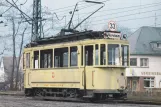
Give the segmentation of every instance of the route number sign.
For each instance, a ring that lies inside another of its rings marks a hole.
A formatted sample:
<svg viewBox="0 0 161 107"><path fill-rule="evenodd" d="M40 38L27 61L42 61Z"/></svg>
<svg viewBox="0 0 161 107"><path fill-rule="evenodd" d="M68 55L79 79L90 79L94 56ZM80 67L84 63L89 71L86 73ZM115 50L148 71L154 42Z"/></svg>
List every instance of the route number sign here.
<svg viewBox="0 0 161 107"><path fill-rule="evenodd" d="M116 31L116 29L117 27L115 22L114 21L110 21L108 24L108 27L110 31Z"/></svg>

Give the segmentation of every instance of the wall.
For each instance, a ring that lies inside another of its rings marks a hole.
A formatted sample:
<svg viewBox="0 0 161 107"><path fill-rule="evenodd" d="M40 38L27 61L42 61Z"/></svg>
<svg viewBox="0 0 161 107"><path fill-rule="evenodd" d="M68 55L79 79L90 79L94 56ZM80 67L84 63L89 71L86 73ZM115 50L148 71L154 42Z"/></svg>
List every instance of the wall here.
<svg viewBox="0 0 161 107"><path fill-rule="evenodd" d="M139 77L155 77L155 78L154 82L155 80L154 87L157 88L161 88L161 83L160 85L161 77L161 56L147 56L149 55L140 56L142 55L138 56L139 55L135 56L134 55L132 56L131 54L131 58L137 58L137 66L135 67L131 67L126 69L126 76L129 77L136 77L134 76ZM148 58L149 60L149 67L140 67L140 58Z"/></svg>

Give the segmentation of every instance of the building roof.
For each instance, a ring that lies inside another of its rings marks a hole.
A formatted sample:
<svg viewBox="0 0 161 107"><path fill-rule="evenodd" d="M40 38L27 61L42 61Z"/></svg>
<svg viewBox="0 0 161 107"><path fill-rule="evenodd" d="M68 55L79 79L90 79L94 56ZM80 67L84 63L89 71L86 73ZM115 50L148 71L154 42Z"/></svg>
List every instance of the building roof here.
<svg viewBox="0 0 161 107"><path fill-rule="evenodd" d="M157 48L156 45L157 43L161 43L161 27L152 27L144 26L142 27L133 33L132 35L128 37L128 40L130 44L130 52L131 54L140 55L140 54L145 55L161 55L161 48Z"/></svg>

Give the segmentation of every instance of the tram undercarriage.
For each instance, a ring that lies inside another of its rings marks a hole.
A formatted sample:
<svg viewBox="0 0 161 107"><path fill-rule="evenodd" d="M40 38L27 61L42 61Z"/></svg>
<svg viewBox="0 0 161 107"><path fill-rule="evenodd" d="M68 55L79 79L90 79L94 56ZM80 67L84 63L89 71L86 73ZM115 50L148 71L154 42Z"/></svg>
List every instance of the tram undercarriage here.
<svg viewBox="0 0 161 107"><path fill-rule="evenodd" d="M59 98L63 100L64 99L69 99L70 101L70 98L74 99L78 99L86 101L88 100L89 101L101 101L110 99L119 100L125 100L127 97L127 93L123 92L125 91L119 90L114 90L116 91L112 93L107 90L86 90L86 91L78 89L62 88L34 88L32 89L25 89L25 94L26 96L35 97L41 97L46 98L44 97L51 98ZM86 92L86 96L85 94Z"/></svg>

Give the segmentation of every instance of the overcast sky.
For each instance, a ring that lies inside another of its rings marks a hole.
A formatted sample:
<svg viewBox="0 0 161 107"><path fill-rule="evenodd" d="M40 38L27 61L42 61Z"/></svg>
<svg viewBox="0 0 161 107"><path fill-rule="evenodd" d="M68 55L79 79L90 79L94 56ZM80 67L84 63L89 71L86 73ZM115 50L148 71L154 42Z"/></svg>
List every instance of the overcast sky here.
<svg viewBox="0 0 161 107"><path fill-rule="evenodd" d="M86 23L88 22L89 29L100 30L101 30L107 25L110 20L116 21L116 22L119 26L123 26L129 28L133 31L137 29L142 26L155 26L155 22L157 27L159 27L161 23L161 1L159 0L106 0L96 0L99 1L106 1L105 3L105 7L104 7L96 13L89 19L88 19ZM50 29L48 30L47 29L52 27L52 31L53 30L59 31L62 27L69 22L70 15L69 12L73 10L74 6L79 0L42 0L42 10L47 10L52 13L57 13L60 20L63 16L67 16L62 21L58 21L54 15L53 19L54 17L54 22L48 21L47 24L52 26L47 26L45 30L50 31ZM88 3L82 3L80 2L78 6L79 11L75 13L74 19L74 26L84 18L91 12L97 9L100 5L95 5ZM21 7L24 11L32 11L32 7L31 6L33 2L33 0L28 0L26 4L25 5ZM18 4L24 3L27 0L19 0ZM53 16L49 15L45 15L44 18L50 18Z"/></svg>
<svg viewBox="0 0 161 107"><path fill-rule="evenodd" d="M132 30L133 32L138 29L142 26L154 26L161 27L161 0L106 0L96 0L99 1L106 1L105 3L105 7L104 7L96 13L82 25L77 28L80 29L84 29L88 25L88 29L97 30L101 30L107 27L110 20L116 21L116 22L119 26L123 26ZM42 0L42 8L43 12L46 11L53 13L55 12L58 16L59 20L60 19L64 16L66 16L67 17L62 19L64 20L58 21L55 15L52 16L51 14L46 14L42 17L49 19L53 18L53 24L51 20L50 20L46 22L46 27L45 25L44 31L47 36L54 35L59 32L61 28L62 28L68 23L71 16L71 15L68 13L74 9L74 5L81 0ZM76 24L85 18L90 13L96 10L101 5L96 5L88 3L84 3L80 2L78 5L78 10L75 14L73 21L73 26L76 26ZM26 12L32 12L32 6L33 0L28 0L26 4L23 6L21 6L21 9ZM0 32L6 31L7 28L4 29L3 25L0 25ZM17 2L17 6L18 5L25 2L27 0L20 0ZM0 7L0 12L2 12L6 10L7 9L1 6ZM30 28L28 31L31 32ZM0 17L0 21L2 20Z"/></svg>
<svg viewBox="0 0 161 107"><path fill-rule="evenodd" d="M156 25L159 26L161 26L158 24L161 24L161 0L110 0L105 3L105 7L95 14L93 16L91 19L93 25L92 29L100 29L107 24L109 20L113 20L117 22L117 24L130 28L133 30L135 30L140 27L143 26L148 26L155 25L155 12L156 14ZM58 11L57 13L59 14L59 12L60 11L54 9L57 9L69 6L74 5L81 0L42 0L42 6L45 6L52 10ZM81 14L93 9L93 12L95 8L93 7L89 7L91 8L87 8L81 11L79 17L81 17L84 15L82 14ZM65 12L68 14L68 13L69 10ZM69 8L71 9L75 8L73 7ZM100 18L95 16L99 16L100 14ZM104 1L102 0L97 0L100 1ZM90 4L85 4L88 5L92 5ZM131 7L132 8L127 8L127 7ZM118 8L122 8L123 9L118 9ZM134 14L135 15L130 15L130 14ZM62 10L65 11L65 9ZM81 8L82 4L80 7ZM136 14L139 13L141 14ZM29 0L31 1L33 0ZM136 7L137 6L139 7Z"/></svg>

